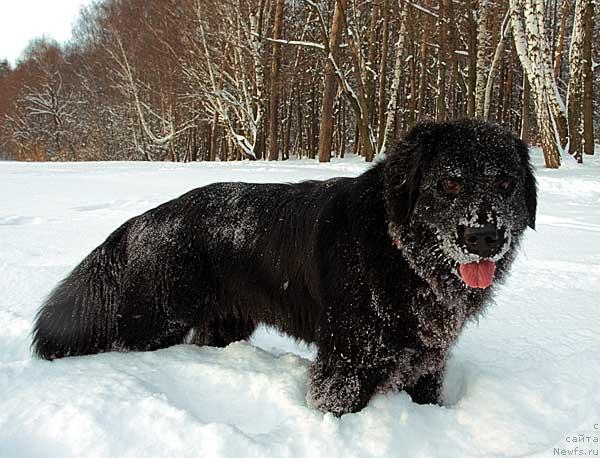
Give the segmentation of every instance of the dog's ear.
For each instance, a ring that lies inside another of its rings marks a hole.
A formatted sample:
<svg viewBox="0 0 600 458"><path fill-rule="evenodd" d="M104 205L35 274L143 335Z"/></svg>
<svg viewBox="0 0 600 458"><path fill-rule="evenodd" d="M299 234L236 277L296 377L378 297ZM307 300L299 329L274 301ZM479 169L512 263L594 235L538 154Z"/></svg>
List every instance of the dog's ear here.
<svg viewBox="0 0 600 458"><path fill-rule="evenodd" d="M525 201L529 216L528 225L530 228L535 229L537 201L537 186L535 177L533 171L533 167L530 161L530 157L528 145L520 139L516 139L516 148L520 156L524 175L524 189Z"/></svg>
<svg viewBox="0 0 600 458"><path fill-rule="evenodd" d="M384 193L389 220L398 224L405 224L409 221L414 209L419 193L419 189L424 171L433 156L435 141L440 125L431 123L421 123L413 128L406 136L387 156L384 163Z"/></svg>

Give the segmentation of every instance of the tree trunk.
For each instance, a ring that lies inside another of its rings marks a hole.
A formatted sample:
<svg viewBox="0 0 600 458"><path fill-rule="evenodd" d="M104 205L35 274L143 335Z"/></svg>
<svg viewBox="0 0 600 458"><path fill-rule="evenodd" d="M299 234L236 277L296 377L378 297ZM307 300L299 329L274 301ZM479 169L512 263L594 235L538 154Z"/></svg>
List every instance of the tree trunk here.
<svg viewBox="0 0 600 458"><path fill-rule="evenodd" d="M562 14L559 33L558 37L558 41L555 48L553 69L555 78L559 77L562 59L562 55L564 51L564 47L566 31L567 27L567 22L569 15L569 10L570 4L572 0L563 0Z"/></svg>
<svg viewBox="0 0 600 458"><path fill-rule="evenodd" d="M300 95L300 91L298 91L297 116L297 132L298 130L297 139L298 137L296 149L297 151L297 157L301 158L306 155L305 153L304 130L304 110L303 112L304 103L303 103Z"/></svg>
<svg viewBox="0 0 600 458"><path fill-rule="evenodd" d="M482 115L484 119L489 119L490 113L491 101L493 89L493 85L495 74L501 62L504 58L504 52L506 40L506 35L508 32L510 23L507 15L502 25L494 56L493 57L487 73L487 80L485 85L485 89L483 105L483 111Z"/></svg>
<svg viewBox="0 0 600 458"><path fill-rule="evenodd" d="M583 156L582 151L581 122L582 85L582 63L583 51L584 25L585 6L586 0L576 0L575 13L569 53L569 69L568 102L567 106L568 112L568 129L569 143L568 152L581 164Z"/></svg>
<svg viewBox="0 0 600 458"><path fill-rule="evenodd" d="M271 71L270 77L271 81L271 92L269 114L269 136L268 145L269 149L268 156L268 160L278 160L279 156L278 134L279 122L279 118L278 114L280 94L279 69L280 65L280 44L272 42ZM280 39L282 35L282 29L284 6L284 0L276 0L275 15L273 29L273 39L276 40Z"/></svg>
<svg viewBox="0 0 600 458"><path fill-rule="evenodd" d="M451 0L448 13L449 23L449 49L451 65L451 76L449 86L450 90L448 103L451 110L447 118L454 119L465 115L463 107L464 103L459 96L459 93L465 94L464 79L460 71L458 54L456 50L463 45L459 44L457 29L452 25L456 22L455 10L453 2Z"/></svg>
<svg viewBox="0 0 600 458"><path fill-rule="evenodd" d="M335 4L329 41L325 63L325 67L324 86L319 134L319 162L330 162L334 119L334 107L337 85L334 65L329 55L335 58L341 37L343 18L345 8L348 0L337 0Z"/></svg>
<svg viewBox="0 0 600 458"><path fill-rule="evenodd" d="M477 42L476 84L475 85L475 116L480 118L484 117L485 88L489 70L487 54L490 44L490 36L488 28L488 21L490 5L488 0L480 0L479 4L478 15Z"/></svg>
<svg viewBox="0 0 600 458"><path fill-rule="evenodd" d="M437 83L436 106L436 119L439 121L446 121L446 72L449 59L448 58L449 35L448 32L448 16L451 0L441 0L439 11L438 27L439 31L438 66Z"/></svg>
<svg viewBox="0 0 600 458"><path fill-rule="evenodd" d="M290 158L291 147L290 146L291 142L291 138L293 115L294 95L294 91L290 89L285 120L285 124L283 129L284 135L282 156L282 160L286 160Z"/></svg>
<svg viewBox="0 0 600 458"><path fill-rule="evenodd" d="M409 57L408 61L409 71L409 86L410 90L408 104L408 114L405 122L408 127L412 126L416 121L417 99L418 88L417 81L417 65L415 52L413 45L409 49ZM414 43L416 39L415 25L413 8L410 8L407 3L404 9L407 10L408 17L407 24L409 43Z"/></svg>
<svg viewBox="0 0 600 458"><path fill-rule="evenodd" d="M218 120L219 118L216 109L213 117L210 135L211 140L210 142L209 157L209 161L215 161L217 156L217 136Z"/></svg>
<svg viewBox="0 0 600 458"><path fill-rule="evenodd" d="M511 14L511 22L515 46L524 71L529 81L536 114L536 122L547 168L558 168L560 164L560 155L563 145L561 124L565 119L559 119L560 115L557 111L557 107L553 100L556 94L550 87L549 77L553 78L552 69L542 55L546 47L542 42L545 38L540 24L539 11L540 5L532 3L533 0L510 0Z"/></svg>
<svg viewBox="0 0 600 458"><path fill-rule="evenodd" d="M380 2L382 3L386 0L379 0L375 1L372 1L372 9L368 44L367 67L373 71L367 71L364 77L366 79L368 107L368 111L370 115L369 123L374 124L376 107L376 90L377 78L375 72L375 64L377 56L377 33L378 23L381 12L381 7ZM380 73L380 80L385 77ZM382 52L382 61L385 61L384 56Z"/></svg>
<svg viewBox="0 0 600 458"><path fill-rule="evenodd" d="M427 46L429 39L430 19L429 14L425 13L423 20L423 28L420 40L419 61L419 73L418 96L417 104L416 108L418 113L417 119L423 119L425 114L425 96L427 81ZM429 8L430 0L425 0L424 6Z"/></svg>
<svg viewBox="0 0 600 458"><path fill-rule="evenodd" d="M379 84L378 105L377 114L378 112L377 145L377 151L380 151L384 142L385 134L386 115L385 110L386 79L388 50L389 30L389 19L390 13L389 0L383 0L382 13L383 18L382 33L382 37L381 58L379 70Z"/></svg>
<svg viewBox="0 0 600 458"><path fill-rule="evenodd" d="M354 112L360 135L361 148L367 162L371 162L374 157L376 145L371 123L372 116L371 109L372 104L368 97L368 74L370 71L367 67L363 54L359 24L356 24L356 3L353 2L352 14L347 17L343 14L343 21L346 28L348 39L348 48L352 65L351 70L356 86L356 91L351 88L347 79L341 69L337 74L338 80L342 89ZM338 68L338 63L334 62Z"/></svg>
<svg viewBox="0 0 600 458"><path fill-rule="evenodd" d="M396 54L394 68L394 76L393 76L389 102L387 106L387 110L385 128L380 130L380 135L381 139L378 140L378 149L379 153L385 152L392 142L394 138L395 129L394 128L396 117L398 94L402 72L403 63L404 45L406 34L406 28L407 16L409 5L405 4L400 15L400 27L398 39L396 45ZM380 109L381 113L384 110ZM415 87L414 84L410 86Z"/></svg>
<svg viewBox="0 0 600 458"><path fill-rule="evenodd" d="M505 80L504 87L504 99L502 107L501 120L502 124L508 124L513 125L512 106L513 84L514 77L515 73L514 69L515 67L515 56L516 52L515 48L514 43L511 43L511 50L510 57L507 70L507 76Z"/></svg>
<svg viewBox="0 0 600 458"><path fill-rule="evenodd" d="M548 102L553 124L552 128L557 138L559 149L566 147L568 134L566 107L558 88L558 86L552 70L553 66L551 50L546 31L546 24L544 0L528 0L526 3L528 9L533 9L537 23L536 27L530 29L530 34L536 32L540 43L541 41L540 52L536 54L539 59L538 64L543 68L543 79L548 96ZM527 27L535 22L533 21L526 21Z"/></svg>
<svg viewBox="0 0 600 458"><path fill-rule="evenodd" d="M477 23L474 19L471 12L469 13L468 48L468 70L466 94L466 113L469 118L475 116L475 95L477 79L477 59L478 51L477 34L473 32L477 27Z"/></svg>
<svg viewBox="0 0 600 458"><path fill-rule="evenodd" d="M311 88L311 115L309 119L309 123L306 130L309 131L309 158L313 159L319 154L320 134L319 127L320 125L318 120L321 119L321 123L323 122L322 115L320 119L317 108L316 95L316 89L314 85ZM331 125L331 129L329 136L330 146L332 138L333 125ZM326 160L327 163L330 160ZM333 108L331 112L333 113Z"/></svg>
<svg viewBox="0 0 600 458"><path fill-rule="evenodd" d="M586 9L584 21L583 58L583 152L588 155L593 155L595 146L594 136L593 113L593 85L592 62L592 48L594 17L594 5L592 0L586 0Z"/></svg>

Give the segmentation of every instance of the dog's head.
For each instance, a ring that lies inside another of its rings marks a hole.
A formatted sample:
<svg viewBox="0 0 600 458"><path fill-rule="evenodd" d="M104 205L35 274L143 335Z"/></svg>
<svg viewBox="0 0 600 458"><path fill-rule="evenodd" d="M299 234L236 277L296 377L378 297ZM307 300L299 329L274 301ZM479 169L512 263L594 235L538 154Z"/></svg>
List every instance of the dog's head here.
<svg viewBox="0 0 600 458"><path fill-rule="evenodd" d="M536 187L527 145L504 129L491 124L473 120L463 120L449 123L424 123L415 127L386 159L384 165L385 197L391 235L400 243L411 243L399 234L411 234L412 239L426 238L421 248L436 252L462 279L470 287L484 288L492 284L496 266L516 244L526 227L535 228L536 200Z"/></svg>

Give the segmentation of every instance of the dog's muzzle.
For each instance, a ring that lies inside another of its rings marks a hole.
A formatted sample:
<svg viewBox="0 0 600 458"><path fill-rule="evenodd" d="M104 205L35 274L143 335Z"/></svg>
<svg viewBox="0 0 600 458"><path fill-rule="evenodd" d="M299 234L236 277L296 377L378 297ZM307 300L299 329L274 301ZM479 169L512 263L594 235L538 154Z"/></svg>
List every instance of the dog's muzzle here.
<svg viewBox="0 0 600 458"><path fill-rule="evenodd" d="M469 253L477 256L477 260L469 262L459 263L458 270L460 276L467 285L474 288L488 288L493 282L496 266L494 256L499 255L507 243L505 230L492 223L482 223L467 226L459 225L458 236L458 241L466 250Z"/></svg>
<svg viewBox="0 0 600 458"><path fill-rule="evenodd" d="M473 226L459 226L459 241L470 253L475 254L483 258L491 258L500 251L504 237L503 230L498 229L495 224L488 223L483 225Z"/></svg>

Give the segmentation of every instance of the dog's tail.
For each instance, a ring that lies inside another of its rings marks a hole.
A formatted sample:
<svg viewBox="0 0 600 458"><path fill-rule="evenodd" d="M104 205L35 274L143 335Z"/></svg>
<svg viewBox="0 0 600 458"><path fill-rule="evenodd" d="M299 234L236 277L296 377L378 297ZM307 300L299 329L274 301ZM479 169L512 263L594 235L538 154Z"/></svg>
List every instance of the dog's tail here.
<svg viewBox="0 0 600 458"><path fill-rule="evenodd" d="M125 223L111 234L105 241L88 255L51 293L37 314L33 330L32 351L40 358L51 360L62 357L97 353L111 350L117 342L117 323L120 287L119 282L126 260L126 234L129 223Z"/></svg>

